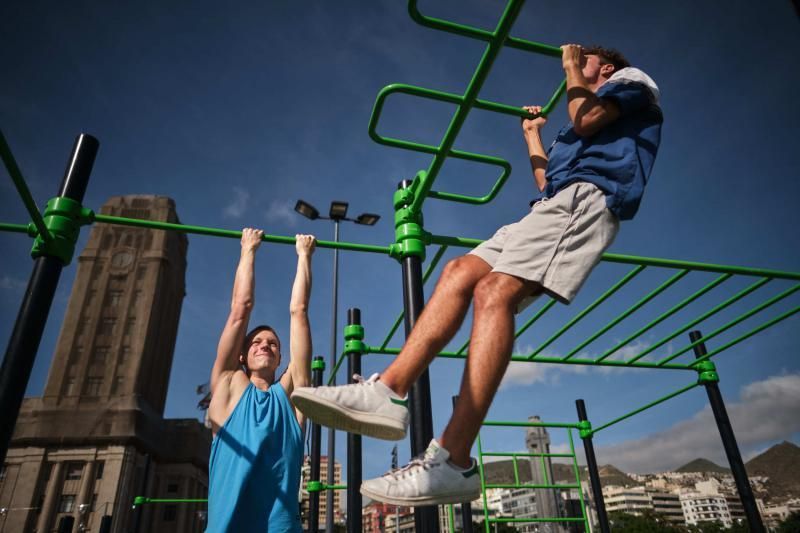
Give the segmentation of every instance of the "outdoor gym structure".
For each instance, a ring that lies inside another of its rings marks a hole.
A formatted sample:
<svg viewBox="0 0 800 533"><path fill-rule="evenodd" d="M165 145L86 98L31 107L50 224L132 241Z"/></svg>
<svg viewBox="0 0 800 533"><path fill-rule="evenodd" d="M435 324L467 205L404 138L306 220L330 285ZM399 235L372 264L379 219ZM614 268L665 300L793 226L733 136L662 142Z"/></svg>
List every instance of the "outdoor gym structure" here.
<svg viewBox="0 0 800 533"><path fill-rule="evenodd" d="M708 352L705 343L800 291L800 272L788 272L604 253L603 262L632 265L631 269L594 301L581 310L530 353L512 355L512 361L688 371L694 374L685 387L597 427L591 425L583 400L577 400L578 422L569 423L545 423L485 421L484 426L523 427L539 426L566 430L570 454L526 454L483 451L480 435L477 441L483 490L494 487L519 487L553 489L578 489L582 504L581 517L485 518L486 532L493 522L582 522L586 531L590 528L580 485L573 435L582 439L601 532L610 531L591 439L600 431L699 386L705 386L751 531L764 530L718 386L719 378L712 357L799 312L800 305L793 306ZM424 306L423 286L449 246L473 248L480 240L431 234L422 227L422 205L427 198L485 205L495 197L511 173L511 165L501 158L457 150L453 146L460 130L472 108L519 117L530 117L516 106L482 100L477 98L498 54L505 47L561 58L560 48L512 37L510 32L524 0L509 0L493 32L426 16L417 9L416 0L408 0L409 16L420 25L486 42L485 51L463 95L402 84L389 85L379 92L369 123L369 136L378 143L433 155L430 166L399 186L392 199L395 210L395 241L386 247L342 242L318 241L319 247L390 255L402 264L404 310L380 345L367 345L358 309L349 310L343 351L329 375L329 383L347 356L350 376L360 372L360 356L368 354L397 354L400 349L387 347L402 321L408 336ZM4 460L62 268L70 263L81 226L95 223L115 224L239 239L242 232L228 230L103 215L81 206L99 143L88 134L77 137L58 195L48 201L43 214L39 212L7 143L0 132L0 155L33 221L27 224L1 223L0 230L24 233L33 238L33 271L0 370L0 408L8 420L0 429L0 454ZM452 119L438 147L378 135L376 129L385 100L395 92L455 105ZM543 356L544 350L646 269L667 273L667 278L561 357ZM319 482L320 427L312 427L312 479L306 487L311 495L310 530L317 531L318 493L347 488L348 531L355 532L361 528L361 436L348 435L347 486L329 486ZM717 277L671 306L595 358L583 357L581 350L693 273L710 273ZM477 197L432 190L434 181L448 156L500 168L500 176L485 196ZM620 350L686 307L735 279L751 282L634 356L621 357ZM422 453L433 435L429 377L427 370L410 392L411 432L411 456ZM558 484L547 478L544 483L520 484L517 463L519 457L543 461L547 457L570 458L576 478L575 484ZM706 320L772 282L787 285L755 306L705 335L693 330ZM484 457L512 457L516 483L509 485L486 484L483 469ZM434 507L415 508L416 531L423 533L438 531L438 510ZM657 360L653 352L688 331L690 343ZM556 304L552 299L537 310L514 334L519 337ZM314 385L321 385L324 362L318 357L312 364ZM561 98L566 84L562 82L541 114L548 114ZM293 237L265 235L263 241L293 245ZM423 275L422 266L429 245L439 246ZM467 343L456 352L440 352L439 357L466 358ZM468 505L463 505L465 531L471 529ZM167 501L140 496L135 505ZM685 363L675 360L691 351L696 358Z"/></svg>

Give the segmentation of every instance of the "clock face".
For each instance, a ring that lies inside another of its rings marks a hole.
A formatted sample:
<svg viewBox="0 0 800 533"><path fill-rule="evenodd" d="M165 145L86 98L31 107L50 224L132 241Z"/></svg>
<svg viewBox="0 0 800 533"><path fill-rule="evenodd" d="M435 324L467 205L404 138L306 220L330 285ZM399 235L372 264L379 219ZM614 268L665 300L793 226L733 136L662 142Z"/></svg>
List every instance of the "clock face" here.
<svg viewBox="0 0 800 533"><path fill-rule="evenodd" d="M118 268L123 268L129 266L133 260L133 256L130 252L126 251L121 251L114 254L111 259L111 266Z"/></svg>

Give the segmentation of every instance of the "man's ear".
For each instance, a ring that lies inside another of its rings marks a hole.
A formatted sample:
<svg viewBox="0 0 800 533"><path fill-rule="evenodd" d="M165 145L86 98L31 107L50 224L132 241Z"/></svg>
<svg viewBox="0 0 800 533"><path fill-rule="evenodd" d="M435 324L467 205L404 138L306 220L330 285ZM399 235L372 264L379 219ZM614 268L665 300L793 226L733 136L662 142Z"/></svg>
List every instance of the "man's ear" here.
<svg viewBox="0 0 800 533"><path fill-rule="evenodd" d="M600 73L603 77L607 79L611 77L616 71L615 65L608 63L601 65L600 69Z"/></svg>

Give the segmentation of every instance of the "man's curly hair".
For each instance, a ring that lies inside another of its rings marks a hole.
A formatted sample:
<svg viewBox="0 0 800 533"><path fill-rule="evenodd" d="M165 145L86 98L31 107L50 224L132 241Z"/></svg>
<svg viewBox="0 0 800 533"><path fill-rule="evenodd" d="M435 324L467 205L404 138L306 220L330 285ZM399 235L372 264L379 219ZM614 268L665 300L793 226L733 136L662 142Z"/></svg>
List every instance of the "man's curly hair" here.
<svg viewBox="0 0 800 533"><path fill-rule="evenodd" d="M630 62L618 51L614 49L593 45L594 46L582 47L583 55L598 55L602 64L612 64L615 68L615 72L630 66Z"/></svg>

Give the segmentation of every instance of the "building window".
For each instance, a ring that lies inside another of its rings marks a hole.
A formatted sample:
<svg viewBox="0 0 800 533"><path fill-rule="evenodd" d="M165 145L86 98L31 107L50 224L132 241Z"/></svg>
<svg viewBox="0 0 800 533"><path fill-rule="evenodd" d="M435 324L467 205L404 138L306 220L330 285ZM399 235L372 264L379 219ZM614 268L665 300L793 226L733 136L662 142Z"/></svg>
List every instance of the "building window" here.
<svg viewBox="0 0 800 533"><path fill-rule="evenodd" d="M107 299L107 305L109 306L116 307L120 305L123 295L123 291L119 290L112 290L108 292Z"/></svg>
<svg viewBox="0 0 800 533"><path fill-rule="evenodd" d="M84 395L91 397L96 397L100 395L100 391L102 384L102 377L92 376L87 377L84 387Z"/></svg>
<svg viewBox="0 0 800 533"><path fill-rule="evenodd" d="M125 377L123 376L116 376L112 382L111 391L112 395L116 394L121 390L124 383Z"/></svg>
<svg viewBox="0 0 800 533"><path fill-rule="evenodd" d="M123 365L127 363L130 358L131 352L131 347L129 346L123 346L121 350L119 359L118 361L119 365Z"/></svg>
<svg viewBox="0 0 800 533"><path fill-rule="evenodd" d="M65 480L80 480L83 472L84 464L80 462L69 462L66 466L66 471Z"/></svg>
<svg viewBox="0 0 800 533"><path fill-rule="evenodd" d="M98 335L111 335L113 331L114 327L116 323L116 317L104 317L102 320L98 329Z"/></svg>
<svg viewBox="0 0 800 533"><path fill-rule="evenodd" d="M129 337L132 333L135 325L136 318L133 316L129 316L126 321L124 335Z"/></svg>
<svg viewBox="0 0 800 533"><path fill-rule="evenodd" d="M76 391L76 378L73 376L68 376L65 383L65 391L64 395L68 397L75 395ZM75 365L70 365L73 366Z"/></svg>
<svg viewBox="0 0 800 533"><path fill-rule="evenodd" d="M172 504L168 504L170 505L165 505L163 515L163 521L167 522L171 522L176 520L177 514L177 506Z"/></svg>
<svg viewBox="0 0 800 533"><path fill-rule="evenodd" d="M7 467L6 465L2 465L4 466L0 467L0 482L1 484L4 480L5 481L7 474Z"/></svg>
<svg viewBox="0 0 800 533"><path fill-rule="evenodd" d="M109 351L109 346L95 346L92 357L92 364L105 365Z"/></svg>
<svg viewBox="0 0 800 533"><path fill-rule="evenodd" d="M169 483L167 486L167 493L174 494L178 492L179 485L176 483Z"/></svg>
<svg viewBox="0 0 800 533"><path fill-rule="evenodd" d="M59 501L59 505L58 510L59 513L72 513L74 509L75 505L75 495L62 495Z"/></svg>
<svg viewBox="0 0 800 533"><path fill-rule="evenodd" d="M99 461L96 463L95 474L95 480L99 480L103 478L104 470L104 461Z"/></svg>

